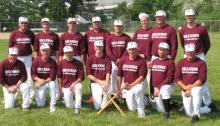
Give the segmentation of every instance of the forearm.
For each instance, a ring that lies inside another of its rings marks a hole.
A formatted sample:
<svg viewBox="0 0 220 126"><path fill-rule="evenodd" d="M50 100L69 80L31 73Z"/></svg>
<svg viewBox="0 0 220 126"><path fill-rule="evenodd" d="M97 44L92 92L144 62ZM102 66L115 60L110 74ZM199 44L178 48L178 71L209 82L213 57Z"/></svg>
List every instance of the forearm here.
<svg viewBox="0 0 220 126"><path fill-rule="evenodd" d="M72 83L72 85L76 85L76 84L81 82L82 80L83 79L79 78L77 80Z"/></svg>
<svg viewBox="0 0 220 126"><path fill-rule="evenodd" d="M38 54L38 52L34 52L34 58L37 58Z"/></svg>
<svg viewBox="0 0 220 126"><path fill-rule="evenodd" d="M177 82L176 81L177 85L179 85L184 91L185 89L185 85L181 80Z"/></svg>
<svg viewBox="0 0 220 126"><path fill-rule="evenodd" d="M52 79L50 77L46 79L45 82L48 83L52 81Z"/></svg>
<svg viewBox="0 0 220 126"><path fill-rule="evenodd" d="M203 83L199 80L195 81L192 85L192 87L195 87L203 85L201 84Z"/></svg>
<svg viewBox="0 0 220 126"><path fill-rule="evenodd" d="M88 75L88 78L96 83L100 84L101 86L101 80L92 75Z"/></svg>
<svg viewBox="0 0 220 126"><path fill-rule="evenodd" d="M139 77L133 82L130 84L134 86L140 83L145 79L143 78L145 77L141 76Z"/></svg>

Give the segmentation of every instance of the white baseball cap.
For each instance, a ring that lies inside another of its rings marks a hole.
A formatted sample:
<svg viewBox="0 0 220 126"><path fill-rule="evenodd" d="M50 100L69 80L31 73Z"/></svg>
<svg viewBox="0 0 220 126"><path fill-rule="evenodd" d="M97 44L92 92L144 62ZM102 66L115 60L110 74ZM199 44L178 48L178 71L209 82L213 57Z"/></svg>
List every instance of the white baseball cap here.
<svg viewBox="0 0 220 126"><path fill-rule="evenodd" d="M94 42L94 46L103 46L103 42L104 41L98 40Z"/></svg>
<svg viewBox="0 0 220 126"><path fill-rule="evenodd" d="M40 46L40 50L46 49L50 49L50 46L47 44L43 44Z"/></svg>
<svg viewBox="0 0 220 126"><path fill-rule="evenodd" d="M12 55L17 55L18 53L18 48L16 47L13 47L9 48L9 54Z"/></svg>
<svg viewBox="0 0 220 126"><path fill-rule="evenodd" d="M76 22L76 19L71 17L69 19L68 17L67 23L72 22Z"/></svg>
<svg viewBox="0 0 220 126"><path fill-rule="evenodd" d="M123 26L123 21L121 20L115 20L114 23L115 26Z"/></svg>
<svg viewBox="0 0 220 126"><path fill-rule="evenodd" d="M68 52L72 52L73 50L74 49L70 46L65 46L63 49L64 54L65 53Z"/></svg>
<svg viewBox="0 0 220 126"><path fill-rule="evenodd" d="M144 17L149 18L149 15L145 13L140 13L139 15L139 19L143 18Z"/></svg>
<svg viewBox="0 0 220 126"><path fill-rule="evenodd" d="M191 43L190 44L186 44L185 47L185 52L190 52L195 51L195 44Z"/></svg>
<svg viewBox="0 0 220 126"><path fill-rule="evenodd" d="M156 12L155 18L157 16L165 16L166 18L166 12L163 10L159 10L157 11Z"/></svg>
<svg viewBox="0 0 220 126"><path fill-rule="evenodd" d="M28 18L26 17L19 17L19 22L28 22Z"/></svg>
<svg viewBox="0 0 220 126"><path fill-rule="evenodd" d="M98 16L96 16L92 18L92 22L97 22L95 21L101 22L101 18Z"/></svg>
<svg viewBox="0 0 220 126"><path fill-rule="evenodd" d="M185 16L195 15L195 11L194 10L190 8L191 9L186 9L185 12Z"/></svg>
<svg viewBox="0 0 220 126"><path fill-rule="evenodd" d="M137 50L138 46L136 42L129 42L127 46L127 49L136 48Z"/></svg>
<svg viewBox="0 0 220 126"><path fill-rule="evenodd" d="M162 42L159 44L159 48L162 48L169 49L169 47L168 43L164 42Z"/></svg>
<svg viewBox="0 0 220 126"><path fill-rule="evenodd" d="M50 24L50 19L46 17L41 19L41 23L44 22L49 22Z"/></svg>

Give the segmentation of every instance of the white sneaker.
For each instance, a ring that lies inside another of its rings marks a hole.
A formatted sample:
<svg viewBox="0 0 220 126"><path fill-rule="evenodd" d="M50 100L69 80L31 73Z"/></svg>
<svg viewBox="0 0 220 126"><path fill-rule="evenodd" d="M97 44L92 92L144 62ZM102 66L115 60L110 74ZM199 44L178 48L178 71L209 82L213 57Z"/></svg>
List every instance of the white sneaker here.
<svg viewBox="0 0 220 126"><path fill-rule="evenodd" d="M80 114L80 109L76 108L74 113L76 116Z"/></svg>
<svg viewBox="0 0 220 126"><path fill-rule="evenodd" d="M29 108L22 108L22 111L26 112L29 111Z"/></svg>
<svg viewBox="0 0 220 126"><path fill-rule="evenodd" d="M50 109L50 111L51 113L56 111L56 110L55 106L51 106Z"/></svg>
<svg viewBox="0 0 220 126"><path fill-rule="evenodd" d="M138 111L138 118L144 118L145 117L145 113L143 109L142 111Z"/></svg>

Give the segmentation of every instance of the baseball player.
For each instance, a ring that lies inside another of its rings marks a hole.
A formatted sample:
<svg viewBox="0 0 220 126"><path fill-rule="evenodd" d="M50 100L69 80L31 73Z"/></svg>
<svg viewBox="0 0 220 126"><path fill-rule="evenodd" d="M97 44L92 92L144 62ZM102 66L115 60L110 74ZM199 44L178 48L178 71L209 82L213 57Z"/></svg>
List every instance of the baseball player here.
<svg viewBox="0 0 220 126"><path fill-rule="evenodd" d="M59 36L55 33L51 31L50 32L51 23L50 25L50 20L47 18L42 18L41 20L42 32L39 32L36 36L35 42L34 45L34 57L37 58L38 56L42 56L40 54L40 46L43 44L48 44L50 47L50 52L51 50L50 54L52 58L56 61L58 61L58 57L56 56L58 56L59 40ZM60 98L59 93L60 95L59 91L59 87L57 82L57 78L55 81L56 87L56 99L58 100Z"/></svg>
<svg viewBox="0 0 220 126"><path fill-rule="evenodd" d="M93 99L94 106L96 110L98 110L100 109L107 103L108 99L106 94L108 91L110 78L111 70L111 61L104 53L104 43L101 41L95 41L94 44L95 50L95 54L89 57L87 61L86 68L86 74L91 81L91 88Z"/></svg>
<svg viewBox="0 0 220 126"><path fill-rule="evenodd" d="M186 25L181 28L179 32L180 40L182 47L184 48L185 45L190 43L194 43L196 46L196 56L201 59L205 61L205 56L209 50L211 45L210 43L210 39L207 31L205 27L195 22L195 11L192 9L186 9L185 12ZM208 90L203 97L203 102L204 100L205 105L210 107L212 111L218 111L213 102L212 104L211 98L210 91ZM208 87L207 83L204 85ZM186 57L186 54L183 56Z"/></svg>
<svg viewBox="0 0 220 126"><path fill-rule="evenodd" d="M81 82L84 80L84 76L83 65L81 62L74 58L73 59L74 52L73 48L70 46L65 46L63 49L64 55L66 58L60 61L58 67L58 76L60 91L62 93L61 96L63 96L64 100L64 103L67 108L75 108L75 115L79 115L80 113L81 104L82 98L82 86ZM73 97L75 93L75 100Z"/></svg>
<svg viewBox="0 0 220 126"><path fill-rule="evenodd" d="M170 114L169 112L171 108L170 107L170 101L171 95L174 91L174 86L173 81L174 77L175 67L174 61L168 58L167 55L169 50L169 46L167 43L163 42L162 41L159 45L158 52L159 58L153 60L152 62L151 77L151 81L154 91L154 96L156 103L156 107L158 112L162 112L164 113L163 117L165 120L170 118Z"/></svg>
<svg viewBox="0 0 220 126"><path fill-rule="evenodd" d="M55 81L57 69L57 65L55 61L50 57L50 51L51 53L50 46L47 44L42 44L40 47L40 55L42 56L35 59L34 60L32 66L32 77L36 82L35 81L36 92L36 96L37 106L41 107L45 106L46 98L46 89L49 88L50 92L50 112L55 112L56 98L56 88Z"/></svg>
<svg viewBox="0 0 220 126"><path fill-rule="evenodd" d="M202 97L208 89L205 85L207 77L207 70L206 63L202 60L197 57L196 56L196 48L195 44L190 43L192 44L186 44L185 46L186 58L181 59L177 64L175 74L175 81L182 89L182 95L184 108L187 115L192 116L192 123L198 122L199 121L200 111L202 110L201 105L202 101ZM207 106L203 106L203 111L205 108L207 112L211 111Z"/></svg>
<svg viewBox="0 0 220 126"><path fill-rule="evenodd" d="M146 67L145 60L138 55L138 46L136 42L129 42L127 46L127 49L128 55L123 56L120 60L119 62L118 69L118 88L124 87L124 86L120 86L122 85L122 78L124 80L124 84L123 85L125 85L126 93L126 99L127 105L129 110L133 111L137 110L138 112L138 117L141 118L145 117L144 107L144 81L146 74L147 70Z"/></svg>
<svg viewBox="0 0 220 126"><path fill-rule="evenodd" d="M112 67L111 78L110 89L111 91L109 92L116 94L117 92L117 71L118 67L117 67L119 60L124 54L126 51L127 43L131 41L131 39L127 34L123 33L122 28L123 30L123 24L122 20L115 20L114 23L114 32L107 38L106 43L106 51L109 58L110 56Z"/></svg>
<svg viewBox="0 0 220 126"><path fill-rule="evenodd" d="M135 32L133 37L133 41L137 42L139 50L139 54L140 56L148 61L152 60L151 59L151 47L150 43L151 39L151 27L149 25L149 15L145 13L140 13L139 15L140 23L142 27Z"/></svg>
<svg viewBox="0 0 220 126"><path fill-rule="evenodd" d="M82 34L79 32L77 32L76 26L77 28L77 23L75 18L70 17L69 19L68 17L67 23L68 31L62 34L60 38L59 47L59 53L58 51L59 56L59 60L60 62L63 58L63 48L66 46L71 46L73 48L74 52L74 58L75 58L83 63L84 63L85 47L84 39Z"/></svg>
<svg viewBox="0 0 220 126"><path fill-rule="evenodd" d="M14 104L16 97L17 92L20 91L22 95L22 101L23 99L22 106L23 111L28 111L30 105L29 102L29 90L30 90L29 86L26 82L27 78L27 74L24 63L21 61L17 59L19 52L17 47L10 47L9 50L8 58L0 63L0 83L1 83L3 87L3 91L5 107L6 109L10 108L14 108Z"/></svg>
<svg viewBox="0 0 220 126"><path fill-rule="evenodd" d="M25 66L27 73L27 82L26 82L30 87L30 103L32 103L33 98L34 94L33 81L31 77L31 73L32 57L32 46L34 45L35 35L32 31L28 29L28 18L26 17L19 17L18 23L19 21L18 28L18 29L12 32L9 39L9 48L13 47L17 47L19 51L18 53L18 57L17 58L22 61L25 65Z"/></svg>
<svg viewBox="0 0 220 126"><path fill-rule="evenodd" d="M103 50L104 54L106 52L105 49L105 43L108 36L110 36L110 32L109 32L102 28L101 19L99 16L96 16L92 18L92 30L88 31L84 34L85 44L86 49L86 53L88 57L94 54L95 53L94 46L94 42L97 41L103 41L104 47L104 52ZM90 92L90 102L91 104L93 100L92 95ZM91 87L90 88L91 90Z"/></svg>

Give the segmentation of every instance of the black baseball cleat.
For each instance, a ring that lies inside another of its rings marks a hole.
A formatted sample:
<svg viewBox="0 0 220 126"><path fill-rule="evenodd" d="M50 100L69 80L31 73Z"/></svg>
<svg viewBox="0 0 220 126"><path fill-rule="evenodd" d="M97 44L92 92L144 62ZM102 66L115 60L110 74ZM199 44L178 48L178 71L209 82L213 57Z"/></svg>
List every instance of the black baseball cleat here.
<svg viewBox="0 0 220 126"><path fill-rule="evenodd" d="M166 120L167 120L171 117L170 116L169 112L165 112L163 115L163 119Z"/></svg>
<svg viewBox="0 0 220 126"><path fill-rule="evenodd" d="M193 115L192 118L192 123L196 123L200 120L199 119L198 115Z"/></svg>
<svg viewBox="0 0 220 126"><path fill-rule="evenodd" d="M214 103L212 103L208 106L211 110L211 112L219 112L218 108L216 106Z"/></svg>

